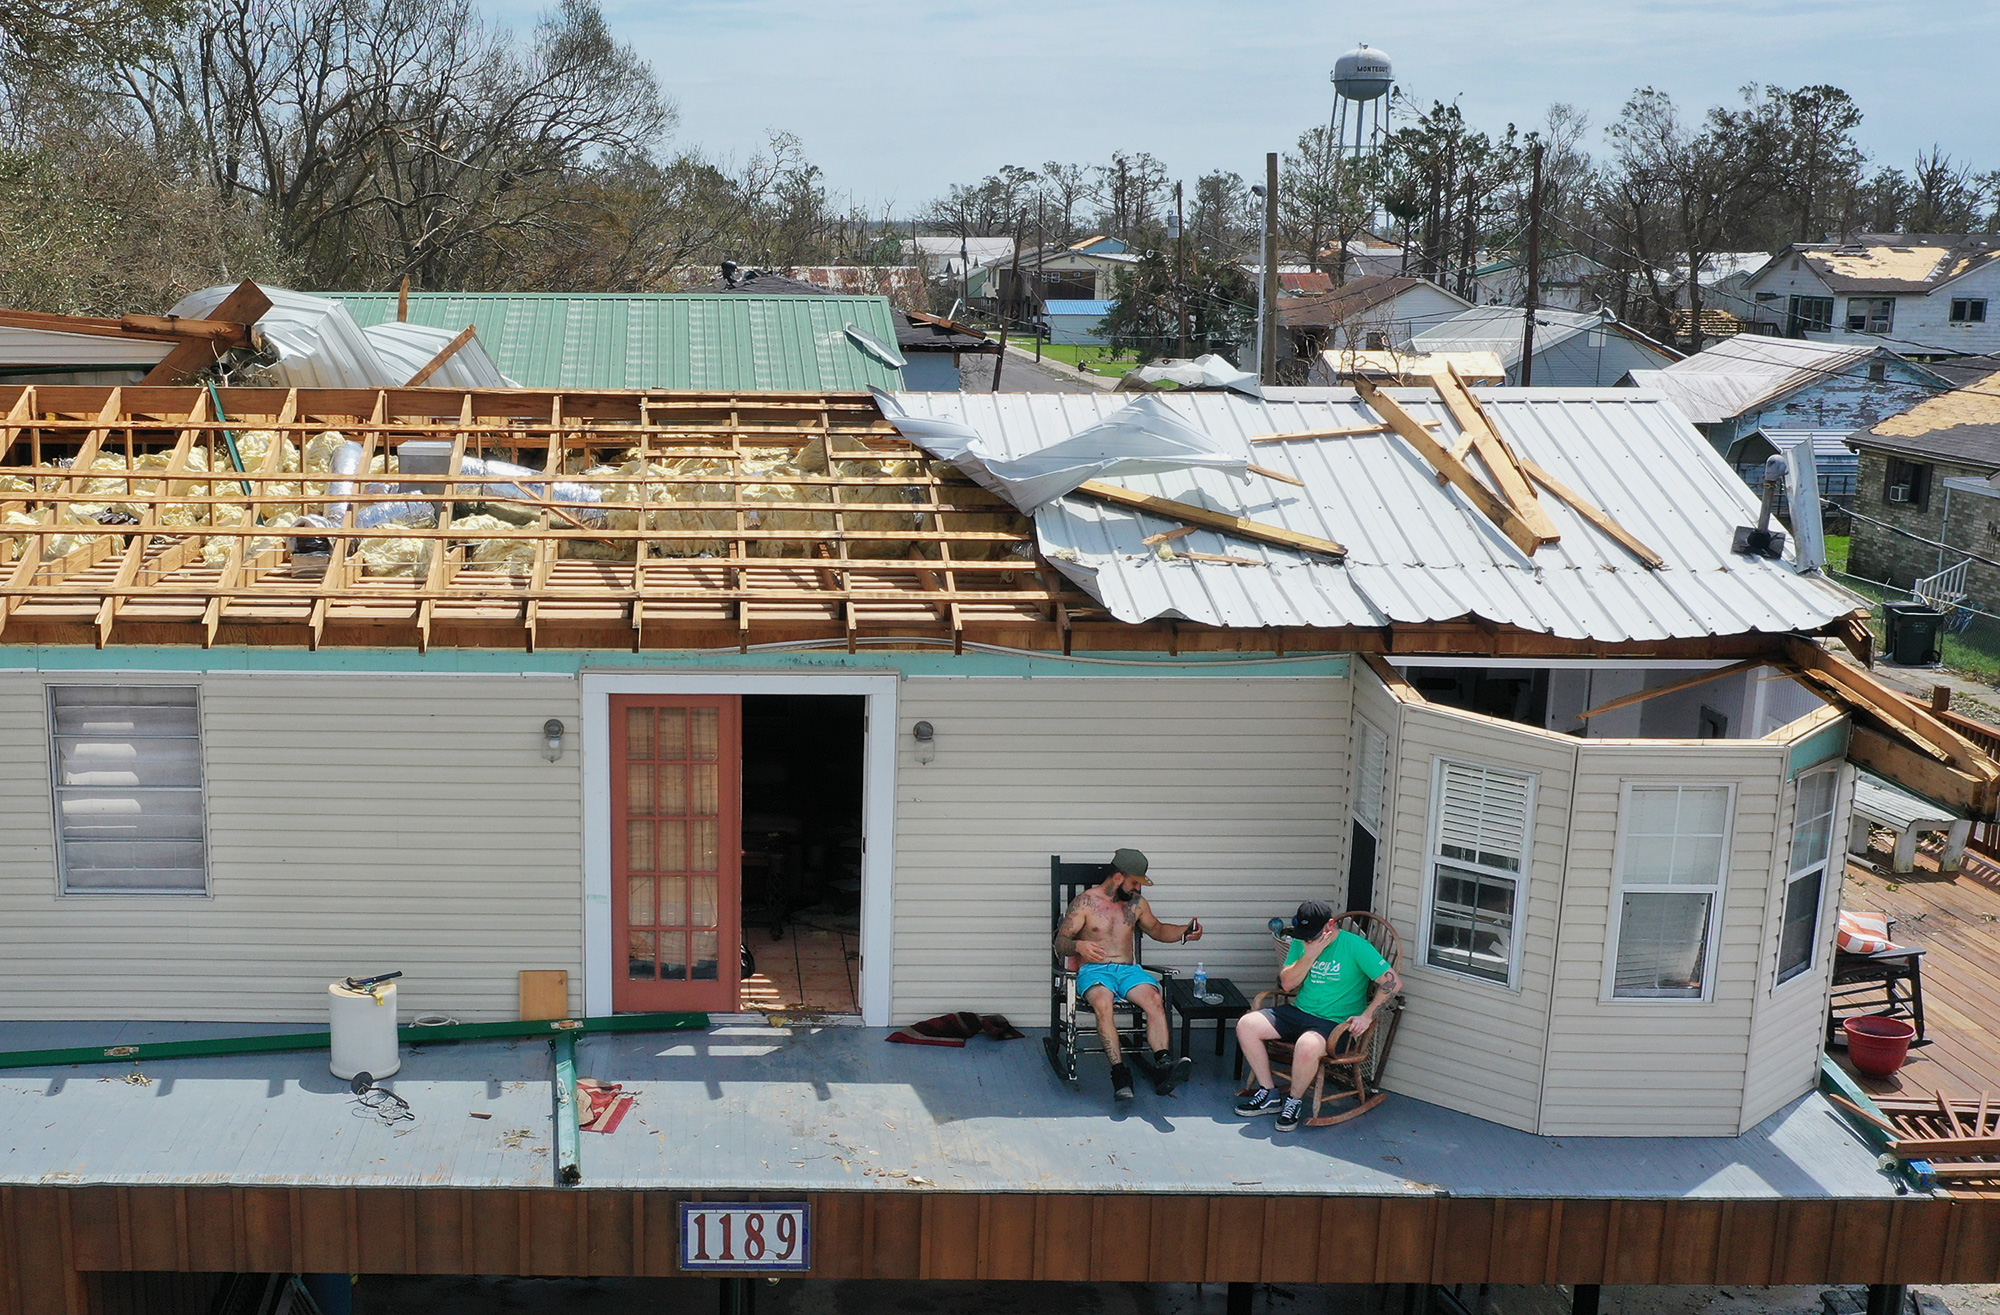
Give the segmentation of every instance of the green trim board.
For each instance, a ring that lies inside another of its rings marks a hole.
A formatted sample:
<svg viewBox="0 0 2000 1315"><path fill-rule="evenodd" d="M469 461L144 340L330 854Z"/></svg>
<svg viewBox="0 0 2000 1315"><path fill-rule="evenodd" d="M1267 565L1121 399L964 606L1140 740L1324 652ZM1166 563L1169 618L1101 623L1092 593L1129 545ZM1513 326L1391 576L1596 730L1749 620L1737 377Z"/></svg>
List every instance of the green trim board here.
<svg viewBox="0 0 2000 1315"><path fill-rule="evenodd" d="M330 1049L330 1032L313 1032L77 1048L0 1052L0 1069L124 1062L136 1063L173 1059ZM561 1038L581 1034L692 1030L704 1030L710 1025L707 1013L670 1012L603 1016L591 1018L399 1027L399 1043L415 1047L480 1040L542 1036Z"/></svg>
<svg viewBox="0 0 2000 1315"><path fill-rule="evenodd" d="M850 325L882 344L897 342L896 313L886 297L833 295L480 293L474 294L412 292L409 297L409 322L457 332L469 324L502 373L523 387L537 389L640 389L845 392L903 388L901 371L878 358L845 333ZM362 328L396 319L398 294L336 291L316 294L341 301Z"/></svg>
<svg viewBox="0 0 2000 1315"><path fill-rule="evenodd" d="M1167 657L1158 654L1104 653L1081 659L1019 653L877 650L848 653L844 647L737 652L593 650L564 651L351 649L229 648L201 649L190 646L127 646L109 647L0 645L0 672L64 673L369 674L484 675L576 678L595 671L825 671L894 673L907 677L1018 678L1168 677L1341 678L1350 674L1348 653L1271 656L1226 654Z"/></svg>
<svg viewBox="0 0 2000 1315"><path fill-rule="evenodd" d="M1904 1160L1891 1154L1889 1134L1882 1128L1835 1105L1834 1109L1851 1129L1884 1157L1885 1167L1919 1190L1934 1191L1938 1184L1930 1162L1921 1160ZM1821 1054L1819 1087L1824 1093L1835 1094L1878 1117L1887 1118L1849 1073L1830 1056Z"/></svg>
<svg viewBox="0 0 2000 1315"><path fill-rule="evenodd" d="M552 1094L556 1149L556 1176L559 1185L572 1186L581 1182L580 1151L580 1132L577 1105L576 1070L576 1032L568 1031L556 1034L550 1041L554 1056Z"/></svg>
<svg viewBox="0 0 2000 1315"><path fill-rule="evenodd" d="M1812 768L1845 755L1850 740L1850 718L1843 717L1792 745L1788 760L1788 780Z"/></svg>

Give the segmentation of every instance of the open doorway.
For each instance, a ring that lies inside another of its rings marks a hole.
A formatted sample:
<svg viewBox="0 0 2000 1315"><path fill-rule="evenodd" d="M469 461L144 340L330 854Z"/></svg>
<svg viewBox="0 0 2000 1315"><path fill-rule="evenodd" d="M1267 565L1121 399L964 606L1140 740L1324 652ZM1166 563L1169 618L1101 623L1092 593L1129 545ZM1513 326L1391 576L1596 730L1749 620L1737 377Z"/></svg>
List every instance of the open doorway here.
<svg viewBox="0 0 2000 1315"><path fill-rule="evenodd" d="M742 699L742 891L743 973L739 1003L745 1011L859 1014L865 702L861 695L745 695Z"/></svg>

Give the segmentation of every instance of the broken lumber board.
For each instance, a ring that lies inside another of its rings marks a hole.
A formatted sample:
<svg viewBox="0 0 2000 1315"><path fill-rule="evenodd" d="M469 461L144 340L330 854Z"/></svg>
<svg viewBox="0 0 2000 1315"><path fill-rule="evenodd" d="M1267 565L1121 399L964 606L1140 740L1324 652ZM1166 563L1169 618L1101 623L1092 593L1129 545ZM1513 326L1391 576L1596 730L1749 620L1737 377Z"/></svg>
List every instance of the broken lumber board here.
<svg viewBox="0 0 2000 1315"><path fill-rule="evenodd" d="M1431 385L1491 472L1499 492L1545 545L1560 542L1560 533L1545 511L1516 453L1494 427L1456 370L1448 364L1446 370L1430 376Z"/></svg>
<svg viewBox="0 0 2000 1315"><path fill-rule="evenodd" d="M1847 699L1918 739L1955 769L1988 782L2000 781L2000 766L1979 747L1940 720L1928 710L1877 681L1867 672L1845 665L1814 643L1792 636L1787 641L1788 655L1794 664L1840 692Z"/></svg>
<svg viewBox="0 0 2000 1315"><path fill-rule="evenodd" d="M1196 532L1197 527L1190 525L1184 525L1176 529L1147 536L1140 541L1146 545L1150 546L1174 540Z"/></svg>
<svg viewBox="0 0 2000 1315"><path fill-rule="evenodd" d="M1289 474L1256 464L1250 464L1246 468L1251 472L1275 481L1299 487L1306 487L1306 482Z"/></svg>
<svg viewBox="0 0 2000 1315"><path fill-rule="evenodd" d="M1394 432L1394 427L1386 423L1378 423L1297 431L1273 431L1251 436L1248 441L1255 444L1369 435ZM1440 427L1441 421L1421 421L1425 427L1434 429Z"/></svg>
<svg viewBox="0 0 2000 1315"><path fill-rule="evenodd" d="M191 377L215 363L228 348L205 339L184 340L139 381L141 387L174 384ZM225 321L248 326L255 324L272 306L270 299L254 281L244 280L206 317L211 321Z"/></svg>
<svg viewBox="0 0 2000 1315"><path fill-rule="evenodd" d="M1429 430L1383 390L1364 378L1355 380L1356 391L1447 481L1460 490L1523 553L1531 556L1544 540L1506 500L1482 483L1469 467L1447 450Z"/></svg>
<svg viewBox="0 0 2000 1315"><path fill-rule="evenodd" d="M1346 555L1346 547L1334 541L1204 507L1093 480L1079 485L1073 492L1116 505L1274 545L1341 559Z"/></svg>
<svg viewBox="0 0 2000 1315"><path fill-rule="evenodd" d="M469 325L449 342L405 383L406 388L417 387L425 383L436 371L440 369L475 336L476 325Z"/></svg>
<svg viewBox="0 0 2000 1315"><path fill-rule="evenodd" d="M1560 482L1538 464L1527 458L1520 458L1521 467L1530 477L1568 505L1591 524L1614 539L1637 557L1650 569L1662 569L1666 561L1660 554L1631 534L1606 513Z"/></svg>
<svg viewBox="0 0 2000 1315"><path fill-rule="evenodd" d="M1679 692L1748 671L1767 664L1762 658L1747 660L1673 681L1613 699L1578 714L1578 720L1585 720L1638 704L1656 697Z"/></svg>

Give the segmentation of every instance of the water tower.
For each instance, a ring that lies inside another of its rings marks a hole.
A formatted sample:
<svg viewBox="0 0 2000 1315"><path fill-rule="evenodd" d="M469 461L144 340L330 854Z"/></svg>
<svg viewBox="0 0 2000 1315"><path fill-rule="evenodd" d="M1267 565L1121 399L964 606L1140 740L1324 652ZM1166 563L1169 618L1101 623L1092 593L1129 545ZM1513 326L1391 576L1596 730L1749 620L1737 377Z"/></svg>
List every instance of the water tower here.
<svg viewBox="0 0 2000 1315"><path fill-rule="evenodd" d="M1394 84L1391 61L1384 52L1369 47L1364 43L1339 57L1330 76L1336 92L1331 129L1335 144L1342 154L1358 157L1378 148L1383 131L1387 96ZM1348 143L1351 118L1352 141Z"/></svg>

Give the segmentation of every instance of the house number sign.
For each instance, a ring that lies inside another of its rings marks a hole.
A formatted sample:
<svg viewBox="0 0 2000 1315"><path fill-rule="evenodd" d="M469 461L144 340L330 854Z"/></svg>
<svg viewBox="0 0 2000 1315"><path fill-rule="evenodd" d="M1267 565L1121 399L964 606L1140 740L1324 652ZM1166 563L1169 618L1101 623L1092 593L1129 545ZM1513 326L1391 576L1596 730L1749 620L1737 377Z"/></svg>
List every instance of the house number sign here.
<svg viewBox="0 0 2000 1315"><path fill-rule="evenodd" d="M685 1271L806 1271L810 1266L809 1204L805 1203L731 1203L705 1202L680 1202L680 1268Z"/></svg>

